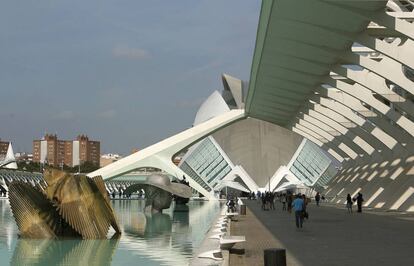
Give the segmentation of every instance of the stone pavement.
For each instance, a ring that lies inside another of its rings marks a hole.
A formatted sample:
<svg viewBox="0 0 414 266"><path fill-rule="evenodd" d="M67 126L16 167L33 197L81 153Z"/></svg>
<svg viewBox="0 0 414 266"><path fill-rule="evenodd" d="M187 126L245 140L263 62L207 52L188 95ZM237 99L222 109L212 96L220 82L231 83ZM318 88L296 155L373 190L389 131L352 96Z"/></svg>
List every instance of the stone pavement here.
<svg viewBox="0 0 414 266"><path fill-rule="evenodd" d="M230 253L230 265L263 265L263 249L271 247L283 248L287 249L287 259L288 265L350 265L354 266L361 265L414 265L414 215L396 213L368 211L370 212L348 214L345 209L329 206L318 207L312 204L308 206L310 219L306 220L302 229L297 229L294 223L294 213L281 212L281 204L276 205L276 211L262 211L257 201L244 200L248 208L246 217L240 216L239 221L231 224L231 235L245 235L247 242L236 246Z"/></svg>

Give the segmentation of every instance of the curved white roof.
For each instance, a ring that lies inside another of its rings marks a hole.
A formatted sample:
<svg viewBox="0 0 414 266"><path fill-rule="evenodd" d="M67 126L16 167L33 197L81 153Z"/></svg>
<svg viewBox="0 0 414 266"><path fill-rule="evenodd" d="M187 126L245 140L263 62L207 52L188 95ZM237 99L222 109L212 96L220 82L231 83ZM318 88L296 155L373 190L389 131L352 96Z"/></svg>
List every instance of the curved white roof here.
<svg viewBox="0 0 414 266"><path fill-rule="evenodd" d="M194 126L199 124L219 115L227 112L231 110L230 109L219 92L218 91L214 91L202 104L198 110L193 124Z"/></svg>

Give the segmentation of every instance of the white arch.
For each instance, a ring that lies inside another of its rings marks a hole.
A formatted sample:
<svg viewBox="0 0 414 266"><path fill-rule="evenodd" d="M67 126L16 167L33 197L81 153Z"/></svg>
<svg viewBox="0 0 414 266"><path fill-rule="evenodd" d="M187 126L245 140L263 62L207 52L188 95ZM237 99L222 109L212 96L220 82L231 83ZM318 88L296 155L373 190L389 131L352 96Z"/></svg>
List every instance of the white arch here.
<svg viewBox="0 0 414 266"><path fill-rule="evenodd" d="M186 174L172 162L172 157L178 152L217 130L241 119L245 119L244 110L233 110L208 120L200 124L175 135L135 153L89 174L87 175L91 177L101 175L104 180L108 180L142 167L153 167L161 169L172 175L180 177ZM198 183L190 177L188 179L190 186L200 192L207 198L214 198L214 193L205 189Z"/></svg>

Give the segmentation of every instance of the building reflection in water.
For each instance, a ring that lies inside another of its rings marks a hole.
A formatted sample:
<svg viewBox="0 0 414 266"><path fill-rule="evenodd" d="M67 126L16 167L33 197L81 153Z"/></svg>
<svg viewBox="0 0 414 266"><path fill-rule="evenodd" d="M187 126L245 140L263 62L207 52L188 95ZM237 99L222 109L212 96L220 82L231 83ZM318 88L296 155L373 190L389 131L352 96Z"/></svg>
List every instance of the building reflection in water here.
<svg viewBox="0 0 414 266"><path fill-rule="evenodd" d="M127 203L114 203L121 207L116 209L120 210L125 205L127 212L120 211L118 216L122 221L124 234L121 240L120 246L131 251L161 262L167 265L178 265L189 260L192 256L195 248L199 245L209 226L219 209L219 204L215 202L190 202L189 206L176 208L173 203L171 208L166 210L162 213L148 214L136 209L143 210L144 205L141 209L140 202L131 202L133 205L126 207ZM132 206L136 204L140 206Z"/></svg>
<svg viewBox="0 0 414 266"><path fill-rule="evenodd" d="M7 199L2 199L1 201L0 199L1 212L1 216L0 237L0 244L1 246L5 245L10 252L10 249L11 251L13 238L15 238L15 234L17 234L17 227L15 224L15 222L10 209L10 205Z"/></svg>

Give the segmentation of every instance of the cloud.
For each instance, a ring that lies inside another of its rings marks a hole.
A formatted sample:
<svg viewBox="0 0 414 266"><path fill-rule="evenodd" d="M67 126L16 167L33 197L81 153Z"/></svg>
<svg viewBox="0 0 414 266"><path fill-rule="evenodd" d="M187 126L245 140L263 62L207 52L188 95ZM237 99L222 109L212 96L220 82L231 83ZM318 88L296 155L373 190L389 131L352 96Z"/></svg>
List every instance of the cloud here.
<svg viewBox="0 0 414 266"><path fill-rule="evenodd" d="M112 53L114 57L132 60L141 60L149 58L151 56L148 50L147 50L140 48L132 48L125 46L117 46L113 49Z"/></svg>
<svg viewBox="0 0 414 266"><path fill-rule="evenodd" d="M98 117L100 118L107 119L111 119L115 117L117 112L115 110L111 109L109 110L102 111L100 114L99 112Z"/></svg>
<svg viewBox="0 0 414 266"><path fill-rule="evenodd" d="M75 118L75 113L73 111L69 110L64 110L62 111L61 111L56 114L55 114L53 118L60 120L71 120Z"/></svg>

